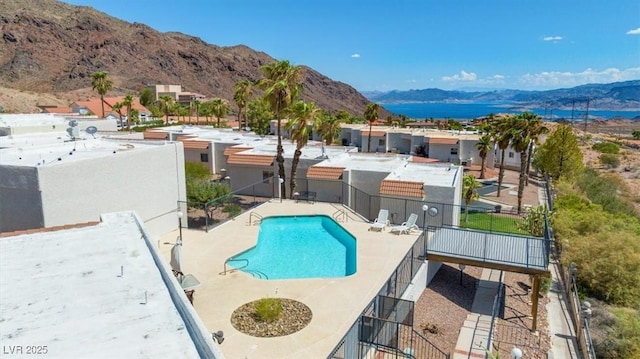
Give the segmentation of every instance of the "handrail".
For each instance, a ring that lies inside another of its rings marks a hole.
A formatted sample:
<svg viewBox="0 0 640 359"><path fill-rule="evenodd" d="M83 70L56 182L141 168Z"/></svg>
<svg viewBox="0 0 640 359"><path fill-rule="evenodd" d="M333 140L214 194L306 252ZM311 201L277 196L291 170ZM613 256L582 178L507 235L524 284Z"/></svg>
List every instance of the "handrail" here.
<svg viewBox="0 0 640 359"><path fill-rule="evenodd" d="M504 287L504 272L501 270L500 275L498 291L495 296L492 307L491 318L490 326L488 334L487 347L484 349L488 352L485 355L486 359L490 357L490 353L493 353L492 342L492 338L497 325L496 318L499 315L500 307L504 299L503 295Z"/></svg>
<svg viewBox="0 0 640 359"><path fill-rule="evenodd" d="M223 272L220 272L219 275L225 275L229 272L233 272L237 270L240 270L249 266L249 260L245 258L233 259L235 258L229 257L231 258L227 258L224 263L224 268ZM238 268L234 268L229 270L227 270L227 263L231 261L246 261L246 265Z"/></svg>
<svg viewBox="0 0 640 359"><path fill-rule="evenodd" d="M259 224L263 218L263 216L255 212L251 212L250 215L249 221L249 225L253 225L254 223L252 221L253 216L255 216L258 220L258 222L254 224Z"/></svg>
<svg viewBox="0 0 640 359"><path fill-rule="evenodd" d="M346 212L343 208L339 208L338 210L331 215L334 220L339 221L340 221L339 219L340 215L342 217L342 221L347 222L348 220L348 216Z"/></svg>

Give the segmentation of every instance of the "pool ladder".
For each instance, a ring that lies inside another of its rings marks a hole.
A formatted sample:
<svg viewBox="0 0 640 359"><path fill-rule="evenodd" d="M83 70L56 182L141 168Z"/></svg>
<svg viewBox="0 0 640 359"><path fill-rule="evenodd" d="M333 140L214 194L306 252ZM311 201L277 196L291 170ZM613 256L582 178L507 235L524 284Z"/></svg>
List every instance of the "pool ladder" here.
<svg viewBox="0 0 640 359"><path fill-rule="evenodd" d="M332 218L338 222L343 221L343 222L347 222L348 218L347 212L343 209L341 208L332 214Z"/></svg>
<svg viewBox="0 0 640 359"><path fill-rule="evenodd" d="M262 219L263 219L263 216L255 212L252 212L251 211L248 225L253 225L260 224ZM254 217L256 218L256 222L254 224L253 220L253 216Z"/></svg>
<svg viewBox="0 0 640 359"><path fill-rule="evenodd" d="M223 272L220 272L219 275L225 275L228 273L232 273L236 271L236 270L240 270L249 266L249 260L247 259L234 259L230 257L225 260L224 264L224 268ZM227 269L227 263L232 261L242 261L246 262L246 265L242 266L242 267Z"/></svg>

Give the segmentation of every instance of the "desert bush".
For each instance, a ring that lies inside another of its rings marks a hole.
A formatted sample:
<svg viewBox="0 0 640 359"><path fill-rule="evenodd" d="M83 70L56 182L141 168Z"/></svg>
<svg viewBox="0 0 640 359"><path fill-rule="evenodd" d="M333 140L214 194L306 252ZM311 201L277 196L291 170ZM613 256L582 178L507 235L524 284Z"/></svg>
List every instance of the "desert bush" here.
<svg viewBox="0 0 640 359"><path fill-rule="evenodd" d="M620 150L620 147L616 144L612 142L600 142L600 143L593 144L592 149L597 151L601 153L616 154L618 154Z"/></svg>
<svg viewBox="0 0 640 359"><path fill-rule="evenodd" d="M599 160L600 164L605 166L608 168L616 168L620 166L620 162L621 162L617 155L614 154L604 153L599 156Z"/></svg>
<svg viewBox="0 0 640 359"><path fill-rule="evenodd" d="M242 212L242 208L238 204L234 203L227 203L222 210L223 212L228 213L230 218L236 217L236 216Z"/></svg>
<svg viewBox="0 0 640 359"><path fill-rule="evenodd" d="M629 200L631 192L619 174L601 174L596 170L588 168L583 173L577 180L577 184L580 190L582 190L588 199L597 204L601 205L604 210L611 213L623 213L629 215L638 217L638 213L633 205Z"/></svg>
<svg viewBox="0 0 640 359"><path fill-rule="evenodd" d="M592 316L590 320L590 331L597 359L598 358L610 359L627 358L636 358L640 357L640 311L628 308L617 308L608 306L601 302L593 299L588 299L592 306Z"/></svg>
<svg viewBox="0 0 640 359"><path fill-rule="evenodd" d="M204 164L200 163L189 162L185 162L185 177L195 179L208 179L210 176L210 172L208 168Z"/></svg>
<svg viewBox="0 0 640 359"><path fill-rule="evenodd" d="M255 310L255 314L259 320L266 322L272 322L278 319L282 314L282 301L278 298L264 298L257 301L254 306Z"/></svg>

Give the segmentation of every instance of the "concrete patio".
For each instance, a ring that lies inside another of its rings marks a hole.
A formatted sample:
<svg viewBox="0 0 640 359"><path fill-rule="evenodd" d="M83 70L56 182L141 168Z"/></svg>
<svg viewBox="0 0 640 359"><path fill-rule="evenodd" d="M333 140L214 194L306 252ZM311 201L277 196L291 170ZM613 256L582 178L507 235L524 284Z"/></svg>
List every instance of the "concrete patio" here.
<svg viewBox="0 0 640 359"><path fill-rule="evenodd" d="M311 204L286 200L281 203L276 199L262 205L251 211L263 217L278 215L338 214L340 224L357 238L357 273L349 277L321 279L261 280L239 270L222 276L226 259L255 245L260 225L249 224L251 212L247 212L207 233L197 230L183 229L183 266L185 274L194 274L202 284L195 292L194 307L211 333L222 329L225 334L225 340L220 346L226 358L316 358L327 357L382 286L421 233L416 231L409 235L390 234L389 230L378 232L369 231L369 222L342 205L323 203ZM257 338L239 332L232 326L230 319L233 311L243 304L266 297L279 297L297 300L307 305L313 313L313 318L309 325L300 331L287 336L271 338ZM177 229L159 239L159 246L163 257L169 262L171 245L179 234ZM341 209L346 215L339 215Z"/></svg>

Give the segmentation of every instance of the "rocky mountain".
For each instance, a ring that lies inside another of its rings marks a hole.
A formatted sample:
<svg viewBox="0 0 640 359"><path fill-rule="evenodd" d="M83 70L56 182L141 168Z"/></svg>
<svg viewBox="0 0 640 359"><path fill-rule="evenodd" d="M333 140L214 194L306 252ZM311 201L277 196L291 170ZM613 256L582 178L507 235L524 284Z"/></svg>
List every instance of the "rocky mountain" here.
<svg viewBox="0 0 640 359"><path fill-rule="evenodd" d="M0 86L23 92L48 94L71 101L97 95L91 91L90 74L96 71L108 71L114 82L113 95L132 91L137 92L147 84L181 84L184 90L203 94L210 98L219 97L232 101L235 83L244 79L254 81L261 77L260 67L275 60L269 55L244 46L222 47L206 43L199 38L179 33L161 33L143 24L122 21L89 7L71 5L53 0L0 0ZM368 100L351 86L331 79L308 67L303 66L303 99L315 101L319 107L332 111L343 109L357 116L362 116Z"/></svg>
<svg viewBox="0 0 640 359"><path fill-rule="evenodd" d="M371 93L367 95L370 100L383 103L414 102L454 102L458 101L479 102L512 102L524 105L541 107L570 108L575 101L583 103L588 99L600 109L640 109L640 80L633 81L619 82L607 84L589 84L570 88L541 91L504 90L484 91L449 91L438 89L428 89L401 91L393 91L382 93Z"/></svg>

